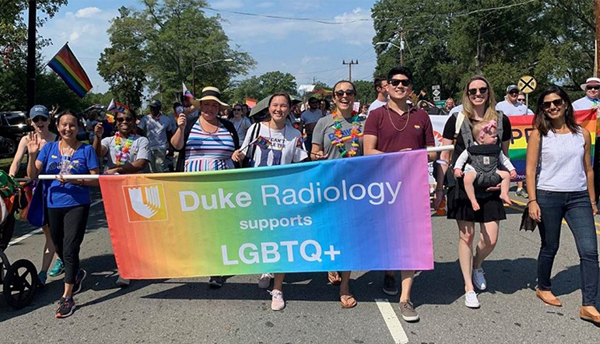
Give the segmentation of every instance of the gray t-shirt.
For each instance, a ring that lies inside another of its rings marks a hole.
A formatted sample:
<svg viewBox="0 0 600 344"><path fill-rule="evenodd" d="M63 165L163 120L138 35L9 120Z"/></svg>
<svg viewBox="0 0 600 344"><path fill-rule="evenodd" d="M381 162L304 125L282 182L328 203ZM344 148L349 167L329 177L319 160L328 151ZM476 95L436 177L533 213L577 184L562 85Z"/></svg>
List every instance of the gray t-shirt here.
<svg viewBox="0 0 600 344"><path fill-rule="evenodd" d="M140 159L150 160L149 143L148 138L137 135L132 142L129 152L130 158L126 161L130 163ZM101 142L102 146L108 149L107 160L108 160L107 165L109 169L117 167L116 162L116 144L115 135L110 137L104 138ZM121 139L124 147L126 140Z"/></svg>
<svg viewBox="0 0 600 344"><path fill-rule="evenodd" d="M338 147L333 143L335 140L335 135L334 120L333 116L327 116L320 119L317 123L313 132L312 144L320 144L323 148L323 152L327 155L328 159L337 159L342 157ZM344 140L346 151L351 151L351 138L352 122L353 118L352 118L342 120L341 123L343 140ZM356 156L360 156L363 155L363 135L365 119L359 117L360 123L359 133L360 137L359 141L359 145Z"/></svg>
<svg viewBox="0 0 600 344"><path fill-rule="evenodd" d="M167 150L167 132L174 133L176 125L173 119L172 121L172 116L161 114L156 121L149 113L148 115L144 116L138 126L145 131L150 144L150 150Z"/></svg>

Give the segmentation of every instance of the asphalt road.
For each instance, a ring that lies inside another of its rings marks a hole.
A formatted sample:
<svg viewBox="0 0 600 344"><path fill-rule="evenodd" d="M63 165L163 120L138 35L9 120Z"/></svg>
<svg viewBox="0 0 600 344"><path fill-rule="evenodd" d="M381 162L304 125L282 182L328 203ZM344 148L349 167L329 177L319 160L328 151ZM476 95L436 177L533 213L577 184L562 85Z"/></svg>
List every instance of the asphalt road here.
<svg viewBox="0 0 600 344"><path fill-rule="evenodd" d="M389 297L381 292L383 272L353 272L352 290L359 303L355 309L341 309L337 287L329 285L325 273L287 275L284 287L287 306L282 312L271 311L269 294L255 285L259 276L234 276L219 290L208 289L207 278L172 280L135 281L127 288L121 289L115 286L116 268L102 202L92 208L87 231L81 254L82 265L89 271L82 292L75 297L78 307L73 316L66 319L55 319L56 303L62 291L62 279L50 279L46 287L37 293L32 305L15 312L0 297L0 343L390 343L399 342L420 343L599 343L600 329L579 319L578 312L581 301L578 259L573 237L565 224L561 244L554 268L554 291L565 304L562 308L547 307L535 297L536 260L539 244L538 232L519 232L520 206L508 209L508 220L502 222L499 243L494 252L483 265L489 287L479 295L482 308L475 310L464 307L463 286L457 258L458 235L455 222L433 216L435 270L422 272L416 277L412 299L422 319L417 323L407 323L401 320L397 305L399 297ZM44 235L37 233L9 247L6 252L11 260L27 258L39 267ZM13 239L18 239L36 229L20 222Z"/></svg>

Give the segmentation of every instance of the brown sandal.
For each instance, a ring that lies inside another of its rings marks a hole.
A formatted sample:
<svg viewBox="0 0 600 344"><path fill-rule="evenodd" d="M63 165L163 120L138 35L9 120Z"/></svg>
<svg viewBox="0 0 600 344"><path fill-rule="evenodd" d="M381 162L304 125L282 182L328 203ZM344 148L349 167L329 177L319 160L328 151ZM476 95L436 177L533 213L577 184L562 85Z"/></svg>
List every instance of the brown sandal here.
<svg viewBox="0 0 600 344"><path fill-rule="evenodd" d="M337 271L330 271L332 272L328 272L328 278L329 282L333 285L337 285L341 284L342 280L341 277Z"/></svg>
<svg viewBox="0 0 600 344"><path fill-rule="evenodd" d="M347 295L342 295L341 294L340 299L342 306L342 308L346 309L355 307L357 304L357 302L353 295L349 294Z"/></svg>

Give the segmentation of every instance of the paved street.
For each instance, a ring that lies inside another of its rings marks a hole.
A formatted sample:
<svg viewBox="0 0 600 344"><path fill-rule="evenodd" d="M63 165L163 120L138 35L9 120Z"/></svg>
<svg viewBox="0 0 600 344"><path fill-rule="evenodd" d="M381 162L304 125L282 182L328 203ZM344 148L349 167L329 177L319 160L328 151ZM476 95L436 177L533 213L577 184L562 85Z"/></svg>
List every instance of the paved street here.
<svg viewBox="0 0 600 344"><path fill-rule="evenodd" d="M287 306L282 312L270 311L270 295L256 286L258 276L234 276L219 290L209 290L206 279L135 281L126 289L115 288L116 269L102 203L93 206L81 255L82 265L89 272L82 292L75 297L77 308L74 315L66 319L55 319L54 313L62 288L62 279L51 279L45 288L37 293L32 305L16 312L0 299L0 343L325 343L386 343L403 342L404 335L412 343L599 343L600 329L579 319L578 311L581 300L577 252L570 231L564 226L562 245L555 263L554 291L564 302L563 308L552 308L543 304L535 296L536 259L539 237L537 232L519 232L520 206L507 208L509 220L502 222L500 239L496 250L484 264L489 288L480 294L481 309L475 310L464 307L462 279L457 259L457 231L454 223L438 216L433 216L435 270L422 272L416 278L412 298L421 317L421 322L410 324L399 319L398 297L389 297L381 292L382 272L353 272L352 290L358 301L358 307L349 310L341 309L336 286L327 285L326 273L288 275L284 287ZM18 242L6 250L11 261L22 258L31 259L39 268L43 235L39 232ZM20 223L13 238L18 240L35 229Z"/></svg>

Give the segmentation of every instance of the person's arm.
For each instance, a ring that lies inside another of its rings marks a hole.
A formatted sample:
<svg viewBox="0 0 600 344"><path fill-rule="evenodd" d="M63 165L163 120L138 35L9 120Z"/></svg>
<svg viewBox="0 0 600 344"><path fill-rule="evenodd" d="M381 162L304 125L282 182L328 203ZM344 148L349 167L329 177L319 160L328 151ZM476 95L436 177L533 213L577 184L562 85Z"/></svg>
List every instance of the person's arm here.
<svg viewBox="0 0 600 344"><path fill-rule="evenodd" d="M131 163L127 162L126 164L107 170L104 174L135 174L145 169L149 161L145 159L138 159Z"/></svg>
<svg viewBox="0 0 600 344"><path fill-rule="evenodd" d="M186 115L184 114L180 114L177 120L177 124L178 128L177 129L171 138L171 144L174 148L174 149L179 151L183 148L184 144L184 133L187 122Z"/></svg>
<svg viewBox="0 0 600 344"><path fill-rule="evenodd" d="M596 201L596 197L594 185L594 175L593 166L591 162L591 137L590 132L586 129L582 127L582 130L585 142L584 149L585 149L584 156L584 170L586 175L587 185L589 196L591 202L594 215L598 214L598 207Z"/></svg>
<svg viewBox="0 0 600 344"><path fill-rule="evenodd" d="M18 172L21 163L25 154L28 142L28 136L24 136L20 139L18 147L13 160L10 166L9 171L9 176L14 177Z"/></svg>
<svg viewBox="0 0 600 344"><path fill-rule="evenodd" d="M108 149L102 145L102 138L104 131L104 129L101 123L98 123L94 128L94 132L95 138L93 141L92 145L95 152L98 158L98 159L102 159L107 153Z"/></svg>
<svg viewBox="0 0 600 344"><path fill-rule="evenodd" d="M440 159L436 161L438 165L436 179L436 186L434 202L434 209L438 209L441 202L444 198L444 188L443 190L444 180L445 176L449 167L450 161L451 150L446 150L441 152L440 153ZM454 140L444 138L442 140L442 145L452 145Z"/></svg>
<svg viewBox="0 0 600 344"><path fill-rule="evenodd" d="M467 163L468 157L468 151L466 150L464 150L457 158L453 168L456 170L457 169L462 170L466 163Z"/></svg>
<svg viewBox="0 0 600 344"><path fill-rule="evenodd" d="M529 216L537 222L541 222L541 211L537 202L536 195L536 177L539 160L540 150L540 134L538 130L533 130L530 135L527 148L526 159L526 179L527 189L529 196L528 206L529 208ZM592 191L593 189L593 180L592 182Z"/></svg>
<svg viewBox="0 0 600 344"><path fill-rule="evenodd" d="M364 154L367 155L381 154L385 153L381 151L376 149L378 141L378 140L377 136L373 135L369 135L365 134L363 137L363 144Z"/></svg>

